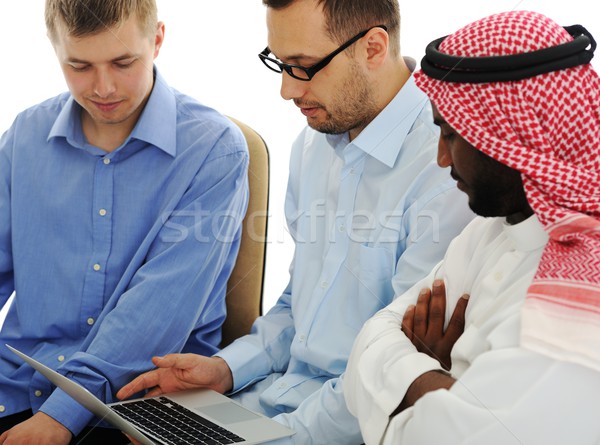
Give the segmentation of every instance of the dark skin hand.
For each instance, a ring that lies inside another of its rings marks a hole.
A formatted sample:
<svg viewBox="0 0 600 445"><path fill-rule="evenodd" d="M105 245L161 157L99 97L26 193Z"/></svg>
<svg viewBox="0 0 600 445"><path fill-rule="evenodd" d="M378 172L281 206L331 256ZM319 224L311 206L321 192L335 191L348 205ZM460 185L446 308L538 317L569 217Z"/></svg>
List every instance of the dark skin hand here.
<svg viewBox="0 0 600 445"><path fill-rule="evenodd" d="M437 359L445 370L449 370L451 366L451 360L450 353L455 343L464 331L465 321L465 313L468 301L468 295L463 295L458 301L445 332L444 327L446 308L446 299L445 286L442 280L435 280L431 289L423 289L419 294L416 306L412 306L407 309L402 321L402 330L415 346L417 350Z"/></svg>
<svg viewBox="0 0 600 445"><path fill-rule="evenodd" d="M446 297L445 286L442 280L435 280L431 289L423 289L418 296L417 304L408 308L405 313L402 322L402 330L420 352L424 353L439 361L443 368L448 371L451 367L451 359L450 354L454 345L463 332L465 325L465 313L469 296L465 294L459 299L449 322L448 327L444 330L446 306ZM410 386L404 398L392 416L411 406L421 397L431 391L439 389L449 389L456 380L448 374L438 371L429 371L417 378Z"/></svg>

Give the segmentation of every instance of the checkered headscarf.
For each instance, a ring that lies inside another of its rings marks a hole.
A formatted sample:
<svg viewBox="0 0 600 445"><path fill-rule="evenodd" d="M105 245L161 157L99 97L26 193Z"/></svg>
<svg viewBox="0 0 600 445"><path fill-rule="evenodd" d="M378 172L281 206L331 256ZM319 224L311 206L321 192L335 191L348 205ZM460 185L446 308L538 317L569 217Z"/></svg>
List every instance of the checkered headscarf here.
<svg viewBox="0 0 600 445"><path fill-rule="evenodd" d="M484 153L521 172L528 201L550 237L523 307L521 345L558 359L572 361L600 370L600 80L590 63L519 80L478 83L459 83L433 79L421 71L415 74L417 85L424 90L444 118L465 140ZM574 40L565 29L541 14L527 11L513 11L490 16L470 24L449 36L438 46L442 54L464 57L503 56L530 52L562 44Z"/></svg>

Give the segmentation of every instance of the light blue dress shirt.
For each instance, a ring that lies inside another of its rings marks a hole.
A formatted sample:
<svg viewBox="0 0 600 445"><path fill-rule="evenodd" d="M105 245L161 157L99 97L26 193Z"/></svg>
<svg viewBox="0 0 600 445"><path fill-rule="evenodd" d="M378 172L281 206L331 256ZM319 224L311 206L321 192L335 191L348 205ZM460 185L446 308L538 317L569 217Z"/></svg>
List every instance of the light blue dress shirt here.
<svg viewBox="0 0 600 445"><path fill-rule="evenodd" d="M295 142L292 151L286 205L286 219L296 244L289 284L275 306L255 323L251 334L240 339L217 354L225 359L233 372L235 397L242 403L259 410L296 430L296 435L277 443L316 444L358 444L362 441L357 420L346 410L340 375L344 372L354 339L365 321L427 274L442 258L449 243L474 216L468 208L466 196L457 189L447 170L439 168L436 163L438 135L427 98L416 86L412 77L382 112L350 143L347 135L327 136L306 128Z"/></svg>
<svg viewBox="0 0 600 445"><path fill-rule="evenodd" d="M112 400L115 392L138 374L152 367L150 357L180 350L208 355L216 353L225 312L224 298L226 283L238 252L240 229L248 198L247 176L248 152L242 133L226 117L167 86L157 72L154 88L137 124L122 146L109 154L87 143L81 128L81 108L67 92L21 113L0 141L0 306L16 291L0 335L0 403L6 415L29 409L41 409L77 434L92 418L90 413L48 382L4 347L5 342L74 378L103 400Z"/></svg>

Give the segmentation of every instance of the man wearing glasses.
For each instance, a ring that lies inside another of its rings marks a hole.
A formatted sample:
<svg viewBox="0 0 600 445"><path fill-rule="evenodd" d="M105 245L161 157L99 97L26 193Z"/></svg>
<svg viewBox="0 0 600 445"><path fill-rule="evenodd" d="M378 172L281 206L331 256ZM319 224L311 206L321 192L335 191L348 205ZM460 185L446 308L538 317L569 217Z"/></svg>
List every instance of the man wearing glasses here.
<svg viewBox="0 0 600 445"><path fill-rule="evenodd" d="M355 336L368 318L424 276L441 259L449 242L472 217L464 197L457 191L448 173L438 168L435 161L438 132L433 123L426 96L416 88L399 49L399 13L397 0L348 0L338 2L328 0L262 1L267 7L268 47L258 55L267 68L281 73L283 99L293 100L307 119L308 126L300 135L293 146L286 206L288 224L296 244L289 284L275 306L256 322L252 332L210 358L192 355L171 355L153 360L159 369L143 375L118 393L122 398L147 387L153 394L191 387L207 387L230 394L247 407L254 408L296 430L296 435L277 443L320 444L356 444L362 441L358 423L345 407L342 377Z"/></svg>

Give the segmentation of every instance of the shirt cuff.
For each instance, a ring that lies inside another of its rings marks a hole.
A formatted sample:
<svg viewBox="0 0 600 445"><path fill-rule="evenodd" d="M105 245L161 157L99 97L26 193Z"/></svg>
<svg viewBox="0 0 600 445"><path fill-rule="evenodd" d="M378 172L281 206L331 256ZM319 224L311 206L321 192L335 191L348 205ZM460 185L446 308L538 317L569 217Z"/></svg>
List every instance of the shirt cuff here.
<svg viewBox="0 0 600 445"><path fill-rule="evenodd" d="M367 350L362 359L359 372L364 376L372 376L366 381L362 381L357 389L359 405L357 408L359 421L363 433L363 437L367 443L379 443L385 433L391 418L389 417L404 398L409 387L417 378L428 371L443 370L439 362L423 353L412 353L391 364L379 361L371 354L375 351ZM377 383L371 379L378 379Z"/></svg>
<svg viewBox="0 0 600 445"><path fill-rule="evenodd" d="M78 435L89 422L94 418L93 414L61 390L57 388L44 403L40 408L40 410L69 429L74 436Z"/></svg>
<svg viewBox="0 0 600 445"><path fill-rule="evenodd" d="M234 342L214 355L220 357L226 361L232 373L233 379L233 387L230 394L236 392L257 381L264 379L268 374L271 371L265 367L266 360L261 360L260 356L264 355L264 351L252 344L241 339Z"/></svg>

